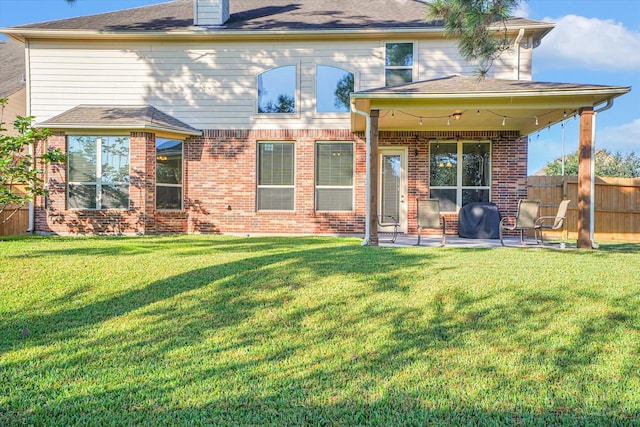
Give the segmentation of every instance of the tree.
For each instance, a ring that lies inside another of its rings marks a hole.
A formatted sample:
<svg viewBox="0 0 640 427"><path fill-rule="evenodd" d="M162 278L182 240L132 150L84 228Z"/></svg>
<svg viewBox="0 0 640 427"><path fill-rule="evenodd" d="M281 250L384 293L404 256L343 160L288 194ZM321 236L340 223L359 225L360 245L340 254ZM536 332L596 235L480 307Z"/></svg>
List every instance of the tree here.
<svg viewBox="0 0 640 427"><path fill-rule="evenodd" d="M484 77L492 66L494 60L505 50L509 47L507 36L506 21L512 16L512 12L521 0L434 0L427 3L427 18L431 20L442 20L447 35L458 40L458 50L462 57L469 62L477 62L479 75Z"/></svg>
<svg viewBox="0 0 640 427"><path fill-rule="evenodd" d="M337 84L336 88L334 92L335 99L334 100L334 106L341 111L348 112L350 109L350 95L354 90L354 75L351 73L347 73L341 78Z"/></svg>
<svg viewBox="0 0 640 427"><path fill-rule="evenodd" d="M277 96L277 101L269 100L266 104L258 106L258 113L295 113L295 102L294 98L285 94L281 94Z"/></svg>
<svg viewBox="0 0 640 427"><path fill-rule="evenodd" d="M0 225L10 220L17 211L36 196L47 195L44 183L42 167L51 162L64 162L64 154L58 149L49 151L40 155L30 153L28 148L37 142L45 140L51 133L47 130L33 128L33 116L25 117L17 116L13 126L17 132L17 136L11 136L4 134L3 111L7 103L7 99L0 99L0 213L9 213L0 221Z"/></svg>
<svg viewBox="0 0 640 427"><path fill-rule="evenodd" d="M633 152L624 155L619 152L612 154L605 149L601 149L596 152L594 157L595 161L595 175L601 177L640 178L640 157L636 156ZM579 153L577 151L565 157L565 174L571 176L578 176ZM562 172L562 166L561 157L547 164L545 168L545 174L548 176L560 176Z"/></svg>

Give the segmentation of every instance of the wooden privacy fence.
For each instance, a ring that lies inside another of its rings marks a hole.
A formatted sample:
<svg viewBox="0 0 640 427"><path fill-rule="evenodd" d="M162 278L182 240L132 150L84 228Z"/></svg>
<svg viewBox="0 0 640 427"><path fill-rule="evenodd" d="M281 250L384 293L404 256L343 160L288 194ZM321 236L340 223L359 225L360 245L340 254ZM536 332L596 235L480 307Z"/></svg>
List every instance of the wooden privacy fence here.
<svg viewBox="0 0 640 427"><path fill-rule="evenodd" d="M616 240L634 242L640 242L640 178L596 178L595 185L595 207L594 240L607 241ZM577 240L578 220L577 210L578 192L577 177L573 176L558 177L540 176L529 176L527 182L527 197L541 200L541 215L552 216L556 214L559 202L564 199L571 199L568 212L565 238ZM559 233L545 232L545 236L556 238L564 237Z"/></svg>
<svg viewBox="0 0 640 427"><path fill-rule="evenodd" d="M29 219L28 210L28 205L25 205L18 210L8 221L0 226L0 236L7 236L23 234L27 233ZM8 211L0 214L0 223L3 223L5 219L13 212L13 208Z"/></svg>
<svg viewBox="0 0 640 427"><path fill-rule="evenodd" d="M27 233L29 223L28 204L26 204L19 209L6 223L4 223L5 219L9 217L14 211L10 206L1 213L0 214L0 236L7 236L23 234ZM21 191L19 187L17 191Z"/></svg>

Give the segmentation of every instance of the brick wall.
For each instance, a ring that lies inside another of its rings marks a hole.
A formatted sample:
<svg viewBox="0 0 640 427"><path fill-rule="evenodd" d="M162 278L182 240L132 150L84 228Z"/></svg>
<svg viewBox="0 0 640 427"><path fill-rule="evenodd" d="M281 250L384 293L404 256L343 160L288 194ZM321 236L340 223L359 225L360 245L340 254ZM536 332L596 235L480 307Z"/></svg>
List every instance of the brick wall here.
<svg viewBox="0 0 640 427"><path fill-rule="evenodd" d="M185 210L189 213L185 232L196 232L324 234L351 234L364 232L365 192L365 141L346 130L341 130L221 131L205 131L203 138L188 141L185 145L186 178L187 183ZM316 213L314 205L315 196L315 141L353 141L356 157L355 202L355 213ZM264 212L256 210L257 162L257 142L270 140L295 142L295 212Z"/></svg>
<svg viewBox="0 0 640 427"><path fill-rule="evenodd" d="M130 209L115 211L88 211L66 210L66 171L59 165L50 165L48 179L51 193L46 207L43 197L36 201L36 229L41 232L89 234L93 233L128 234L177 233L231 233L250 234L273 233L300 234L363 234L365 229L365 143L363 135L344 130L207 130L202 137L189 139L184 144L184 162L183 181L184 209L180 212L155 210L155 136L150 133L132 132L130 142L131 163ZM462 133L430 132L380 132L379 146L408 147L408 233L416 233L416 199L429 197L429 142L436 140L492 140L492 199L503 214L514 215L518 199L526 197L526 175L527 143L515 132L478 132ZM315 141L353 141L356 155L355 200L354 212L315 212ZM296 157L295 172L295 212L260 212L256 211L257 161L257 142L270 140L295 142ZM58 133L49 139L49 145L66 149L65 134ZM457 233L456 215L448 215L447 228L448 233Z"/></svg>

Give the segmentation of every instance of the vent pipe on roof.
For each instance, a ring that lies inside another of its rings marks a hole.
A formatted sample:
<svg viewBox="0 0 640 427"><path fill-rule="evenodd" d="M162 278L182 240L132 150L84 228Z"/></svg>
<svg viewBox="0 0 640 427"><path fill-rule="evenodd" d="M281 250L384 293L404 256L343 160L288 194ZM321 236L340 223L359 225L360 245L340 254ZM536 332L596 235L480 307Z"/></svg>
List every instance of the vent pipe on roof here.
<svg viewBox="0 0 640 427"><path fill-rule="evenodd" d="M194 25L212 27L224 25L230 16L229 0L194 0Z"/></svg>

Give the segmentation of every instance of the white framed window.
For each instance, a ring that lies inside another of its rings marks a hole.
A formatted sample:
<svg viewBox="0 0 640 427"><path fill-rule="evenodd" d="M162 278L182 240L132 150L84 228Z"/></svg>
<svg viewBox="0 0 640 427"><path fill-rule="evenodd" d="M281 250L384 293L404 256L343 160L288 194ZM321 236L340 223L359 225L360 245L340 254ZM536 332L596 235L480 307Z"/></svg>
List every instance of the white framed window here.
<svg viewBox="0 0 640 427"><path fill-rule="evenodd" d="M182 210L183 204L183 142L179 140L173 140L157 138L156 141L156 209L161 210Z"/></svg>
<svg viewBox="0 0 640 427"><path fill-rule="evenodd" d="M343 69L331 66L322 65L318 65L316 69L316 112L321 113L348 113L350 110L350 95L354 90L354 74Z"/></svg>
<svg viewBox="0 0 640 427"><path fill-rule="evenodd" d="M293 211L295 208L295 144L291 142L271 141L266 141L262 142L258 142L258 155L257 210L262 211L274 210L275 211Z"/></svg>
<svg viewBox="0 0 640 427"><path fill-rule="evenodd" d="M293 114L297 112L296 105L297 68L294 64L275 68L264 72L258 75L258 101L257 110L259 114Z"/></svg>
<svg viewBox="0 0 640 427"><path fill-rule="evenodd" d="M352 142L316 142L316 174L315 207L316 211L353 211L354 207L354 146Z"/></svg>
<svg viewBox="0 0 640 427"><path fill-rule="evenodd" d="M129 167L130 157L129 150L130 140L128 136L67 136L68 171L67 204L68 209L92 209L96 210L109 209L129 209Z"/></svg>
<svg viewBox="0 0 640 427"><path fill-rule="evenodd" d="M413 82L414 55L414 44L411 42L389 42L385 44L385 86L391 86Z"/></svg>
<svg viewBox="0 0 640 427"><path fill-rule="evenodd" d="M456 212L463 206L471 202L488 202L491 198L491 143L485 141L481 142L475 141L462 141L458 142L431 142L430 147L430 198L439 199L442 211Z"/></svg>

